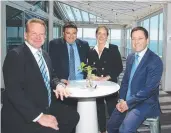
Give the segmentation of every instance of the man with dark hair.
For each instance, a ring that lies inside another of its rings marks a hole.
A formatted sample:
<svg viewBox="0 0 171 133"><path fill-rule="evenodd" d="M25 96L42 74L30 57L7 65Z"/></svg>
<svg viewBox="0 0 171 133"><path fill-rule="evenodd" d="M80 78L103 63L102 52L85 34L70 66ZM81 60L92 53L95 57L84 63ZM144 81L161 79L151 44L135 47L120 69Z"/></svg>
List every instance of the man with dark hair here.
<svg viewBox="0 0 171 133"><path fill-rule="evenodd" d="M71 133L77 124L79 119L79 115L76 111L69 108L61 104L54 102L57 97L61 97L69 95L64 87L63 88L64 84L60 82L56 76L51 76L53 75L51 63L50 59L47 53L40 48L44 43L46 36L46 26L43 20L34 18L29 20L26 25L26 31L24 35L25 39L25 43L14 49L8 52L4 62L3 69L4 78L5 86L4 98L2 110L2 129L4 133L60 133Z"/></svg>
<svg viewBox="0 0 171 133"><path fill-rule="evenodd" d="M134 27L131 32L132 46L135 53L130 54L127 58L126 64L126 68L122 82L120 90L120 99L119 99L115 109L112 114L108 122L108 126L107 127L108 133L136 133L136 132L138 128L143 122L146 118L159 116L160 114L159 97L159 86L162 74L163 69L163 65L161 60L159 56L152 52L147 46L149 40L148 39L148 33L146 29L142 27Z"/></svg>
<svg viewBox="0 0 171 133"><path fill-rule="evenodd" d="M58 77L59 78L65 80L77 80L84 79L85 75L81 72L83 71L78 70L79 67L81 62L87 63L87 59L89 48L88 42L77 39L77 26L72 22L67 22L63 27L63 37L50 41L49 46L49 54L51 58L52 62L52 65L54 69L54 71ZM75 99L65 99L64 102L65 103L71 107L75 109L77 109L77 100Z"/></svg>

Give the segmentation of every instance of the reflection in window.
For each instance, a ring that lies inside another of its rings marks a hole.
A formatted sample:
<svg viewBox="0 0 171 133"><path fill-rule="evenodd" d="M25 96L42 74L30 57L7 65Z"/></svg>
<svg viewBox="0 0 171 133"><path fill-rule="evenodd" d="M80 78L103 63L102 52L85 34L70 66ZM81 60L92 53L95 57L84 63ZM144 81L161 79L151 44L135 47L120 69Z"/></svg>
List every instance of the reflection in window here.
<svg viewBox="0 0 171 133"><path fill-rule="evenodd" d="M158 53L157 49L158 47L158 15L155 16L150 19L150 25L151 23L150 28L150 43L149 47L153 52Z"/></svg>
<svg viewBox="0 0 171 133"><path fill-rule="evenodd" d="M96 29L94 28L84 28L83 31L83 40L89 41L88 42L90 46L95 46L96 44L96 40L95 33Z"/></svg>
<svg viewBox="0 0 171 133"><path fill-rule="evenodd" d="M23 16L23 12L20 10L13 8L9 6L6 6L6 41L7 49L8 51L17 46L22 44L24 41L24 35Z"/></svg>

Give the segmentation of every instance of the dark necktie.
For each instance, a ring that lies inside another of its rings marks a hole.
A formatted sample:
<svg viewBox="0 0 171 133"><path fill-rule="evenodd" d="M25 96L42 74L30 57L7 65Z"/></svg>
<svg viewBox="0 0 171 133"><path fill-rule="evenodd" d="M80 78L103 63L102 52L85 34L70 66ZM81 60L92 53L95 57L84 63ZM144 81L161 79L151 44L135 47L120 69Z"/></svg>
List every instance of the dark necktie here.
<svg viewBox="0 0 171 133"><path fill-rule="evenodd" d="M69 80L75 80L76 79L75 74L75 58L74 53L73 44L68 45L70 46L70 53L69 66Z"/></svg>
<svg viewBox="0 0 171 133"><path fill-rule="evenodd" d="M47 70L45 65L45 61L43 59L42 52L40 51L38 51L37 54L39 58L38 61L38 65L40 69L43 79L47 89L48 93L48 103L50 107L51 99L51 92L50 83L50 79L49 79Z"/></svg>

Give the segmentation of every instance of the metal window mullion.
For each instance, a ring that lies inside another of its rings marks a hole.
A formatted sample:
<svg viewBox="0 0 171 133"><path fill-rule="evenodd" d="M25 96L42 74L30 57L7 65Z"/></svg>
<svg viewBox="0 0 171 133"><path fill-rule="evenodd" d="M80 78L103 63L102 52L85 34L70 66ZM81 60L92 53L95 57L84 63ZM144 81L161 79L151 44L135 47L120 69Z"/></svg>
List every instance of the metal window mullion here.
<svg viewBox="0 0 171 133"><path fill-rule="evenodd" d="M82 21L83 21L83 16L81 11L79 10L81 9L78 9L80 13Z"/></svg>

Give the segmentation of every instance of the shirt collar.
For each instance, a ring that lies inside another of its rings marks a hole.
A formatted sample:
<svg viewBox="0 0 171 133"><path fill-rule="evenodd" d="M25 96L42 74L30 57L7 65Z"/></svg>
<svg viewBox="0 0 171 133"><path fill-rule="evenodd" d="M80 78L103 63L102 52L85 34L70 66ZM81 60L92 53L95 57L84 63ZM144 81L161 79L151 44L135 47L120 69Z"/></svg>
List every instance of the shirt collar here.
<svg viewBox="0 0 171 133"><path fill-rule="evenodd" d="M104 47L105 48L109 49L109 42L107 40ZM98 42L94 48L94 50L98 51L98 44L99 46Z"/></svg>
<svg viewBox="0 0 171 133"><path fill-rule="evenodd" d="M42 53L42 49L40 48L41 49L37 49L35 48L30 44L26 41L25 40L25 44L28 46L34 56L36 54L38 50L40 50Z"/></svg>
<svg viewBox="0 0 171 133"><path fill-rule="evenodd" d="M71 45L75 46L76 44L76 42L74 42L71 44L70 44L67 42L66 41L67 45Z"/></svg>
<svg viewBox="0 0 171 133"><path fill-rule="evenodd" d="M138 61L139 60L140 62L146 52L148 48L146 47L143 51L134 53L139 55Z"/></svg>

